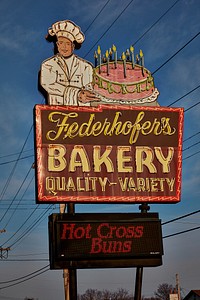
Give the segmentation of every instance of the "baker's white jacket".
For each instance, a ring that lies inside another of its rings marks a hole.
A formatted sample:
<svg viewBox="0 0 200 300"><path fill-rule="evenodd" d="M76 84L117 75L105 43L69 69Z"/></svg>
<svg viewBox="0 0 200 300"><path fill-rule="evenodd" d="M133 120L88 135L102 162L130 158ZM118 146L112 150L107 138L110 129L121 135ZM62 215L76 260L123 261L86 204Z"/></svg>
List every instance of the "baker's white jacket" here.
<svg viewBox="0 0 200 300"><path fill-rule="evenodd" d="M82 88L90 86L92 81L93 66L88 62L78 57L74 54L68 58L64 58L58 54L44 61L41 66L40 85L47 91L48 97L48 105L73 105L90 106L90 103L86 103L84 104L78 101L78 94Z"/></svg>

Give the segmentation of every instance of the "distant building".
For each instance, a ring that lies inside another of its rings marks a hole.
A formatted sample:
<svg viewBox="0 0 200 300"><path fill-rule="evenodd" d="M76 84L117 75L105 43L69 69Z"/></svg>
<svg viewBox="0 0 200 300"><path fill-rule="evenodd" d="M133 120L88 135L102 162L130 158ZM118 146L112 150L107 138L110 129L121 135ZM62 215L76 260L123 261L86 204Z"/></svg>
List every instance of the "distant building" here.
<svg viewBox="0 0 200 300"><path fill-rule="evenodd" d="M186 296L183 300L200 300L200 290L191 290Z"/></svg>

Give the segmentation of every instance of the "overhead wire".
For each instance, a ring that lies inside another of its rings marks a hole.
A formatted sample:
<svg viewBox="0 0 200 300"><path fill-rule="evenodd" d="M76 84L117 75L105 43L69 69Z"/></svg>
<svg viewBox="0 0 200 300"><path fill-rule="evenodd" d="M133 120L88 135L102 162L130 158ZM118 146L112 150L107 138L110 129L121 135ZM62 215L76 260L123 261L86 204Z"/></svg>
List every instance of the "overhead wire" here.
<svg viewBox="0 0 200 300"><path fill-rule="evenodd" d="M169 103L168 107L173 105L181 100L185 97L187 96L199 88L200 88L200 85L198 85L198 86L194 88L190 91L185 94L170 104Z"/></svg>
<svg viewBox="0 0 200 300"><path fill-rule="evenodd" d="M109 3L111 0L108 0L97 14L93 20L86 29L85 31L84 29L84 33L86 33L91 27L96 20L99 16L101 13Z"/></svg>
<svg viewBox="0 0 200 300"><path fill-rule="evenodd" d="M25 282L38 276L50 270L49 268L46 270L42 270L44 271L39 272L36 274L31 276L16 283L11 284L3 287L0 287L0 291L1 290L14 286Z"/></svg>
<svg viewBox="0 0 200 300"><path fill-rule="evenodd" d="M152 75L154 75L156 73L171 60L179 53L187 46L195 39L199 36L200 32L196 33L198 34L194 34L196 35L194 36L186 43L177 51L168 59L160 66L154 71L153 70Z"/></svg>
<svg viewBox="0 0 200 300"><path fill-rule="evenodd" d="M182 159L183 161L192 157L200 153L200 150Z"/></svg>
<svg viewBox="0 0 200 300"><path fill-rule="evenodd" d="M200 213L200 210L195 210L197 211L194 211L190 213L188 213L184 215L180 216L170 220L163 222L162 225L165 225L176 221L182 219L193 215L196 214Z"/></svg>
<svg viewBox="0 0 200 300"><path fill-rule="evenodd" d="M27 277L31 277L30 276L39 272L47 268L49 269L49 264L35 271L21 277L14 279L6 281L0 281L0 284L5 284L14 282L18 281Z"/></svg>
<svg viewBox="0 0 200 300"><path fill-rule="evenodd" d="M174 236L180 235L181 234L186 233L200 229L200 226L197 226L199 227L195 227L187 230L182 231L172 234L167 235L163 237L163 239L168 238Z"/></svg>
<svg viewBox="0 0 200 300"><path fill-rule="evenodd" d="M162 18L176 5L180 0L176 0L161 16L144 32L133 44L135 45L149 32Z"/></svg>
<svg viewBox="0 0 200 300"><path fill-rule="evenodd" d="M195 146L199 144L200 144L200 141L197 142L191 145L186 148L185 148L181 151L183 152L190 149Z"/></svg>
<svg viewBox="0 0 200 300"><path fill-rule="evenodd" d="M195 104L184 110L186 112L200 104L200 101Z"/></svg>
<svg viewBox="0 0 200 300"><path fill-rule="evenodd" d="M198 132L183 140L183 142L185 142L196 136L200 134L200 131Z"/></svg>
<svg viewBox="0 0 200 300"><path fill-rule="evenodd" d="M13 153L5 155L0 156L0 159L7 157L19 155L19 152L15 153ZM31 148L33 149L25 150L24 149L23 153L32 151L35 149Z"/></svg>
<svg viewBox="0 0 200 300"><path fill-rule="evenodd" d="M99 42L103 37L112 27L117 21L121 16L127 9L132 3L135 0L131 0L121 12L114 20L110 25L104 32L100 37L95 43L84 56L84 58L87 57L87 56L92 50Z"/></svg>
<svg viewBox="0 0 200 300"><path fill-rule="evenodd" d="M34 176L35 175L33 175L28 184L20 200L20 202L19 200L15 208L9 218L5 226L4 227L4 228L8 228L7 227L16 211L19 205L25 194L29 188L33 180ZM30 168L27 174L26 175L26 176L17 192L14 197L11 204L10 205L8 209L9 210L11 206L17 197L17 196L19 193L27 178L28 178L28 174L29 175L32 168Z"/></svg>
<svg viewBox="0 0 200 300"><path fill-rule="evenodd" d="M18 243L22 241L23 238L27 236L27 235L31 233L31 232L35 227L39 226L40 222L42 221L44 216L46 217L46 213L48 213L51 208L55 205L52 204L48 206L45 211L40 214L29 226L30 227L27 227L15 241L11 244L8 246L11 248ZM7 241L9 241L16 235L14 235L10 238L5 242L4 241L3 246L9 242ZM21 225L20 229L25 225L23 224L27 222L26 221Z"/></svg>
<svg viewBox="0 0 200 300"><path fill-rule="evenodd" d="M16 198L23 186L25 182L29 175L32 168L29 168L29 169L25 177L20 186L18 190L13 198L13 199L9 205L7 209L3 215L0 221L1 223L7 214L9 210ZM9 220L6 224L4 228L6 228L11 218L9 218ZM10 216L12 217L14 213Z"/></svg>
<svg viewBox="0 0 200 300"><path fill-rule="evenodd" d="M1 167L1 165L5 165L10 163L17 162L17 163L21 160L23 160L29 158L34 157L34 155L30 155L22 157L21 157L14 160L7 161L5 162L1 162L0 165Z"/></svg>
<svg viewBox="0 0 200 300"><path fill-rule="evenodd" d="M18 163L19 159L20 158L22 153L24 150L26 144L33 128L33 125L32 125L29 131L24 143L20 152L18 156L18 158L15 163L7 180L4 186L0 195L0 200L2 200L2 199L5 194L10 183L13 176Z"/></svg>

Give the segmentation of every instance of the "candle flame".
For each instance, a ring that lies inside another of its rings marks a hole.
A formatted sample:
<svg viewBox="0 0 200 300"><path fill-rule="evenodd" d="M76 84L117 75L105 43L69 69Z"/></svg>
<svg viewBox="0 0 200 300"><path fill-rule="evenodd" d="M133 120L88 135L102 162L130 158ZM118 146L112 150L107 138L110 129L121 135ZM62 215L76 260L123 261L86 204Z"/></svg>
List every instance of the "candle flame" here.
<svg viewBox="0 0 200 300"><path fill-rule="evenodd" d="M105 54L106 58L108 58L109 54L108 50L107 49Z"/></svg>
<svg viewBox="0 0 200 300"><path fill-rule="evenodd" d="M139 54L141 58L142 56L143 58L143 53L141 49Z"/></svg>
<svg viewBox="0 0 200 300"><path fill-rule="evenodd" d="M125 60L126 58L124 51L122 54L122 60Z"/></svg>
<svg viewBox="0 0 200 300"><path fill-rule="evenodd" d="M101 50L100 46L98 46L97 51L98 54L101 54Z"/></svg>
<svg viewBox="0 0 200 300"><path fill-rule="evenodd" d="M134 51L134 48L131 44L130 49L131 53L135 52Z"/></svg>
<svg viewBox="0 0 200 300"><path fill-rule="evenodd" d="M113 43L112 49L115 53L116 51L116 47Z"/></svg>

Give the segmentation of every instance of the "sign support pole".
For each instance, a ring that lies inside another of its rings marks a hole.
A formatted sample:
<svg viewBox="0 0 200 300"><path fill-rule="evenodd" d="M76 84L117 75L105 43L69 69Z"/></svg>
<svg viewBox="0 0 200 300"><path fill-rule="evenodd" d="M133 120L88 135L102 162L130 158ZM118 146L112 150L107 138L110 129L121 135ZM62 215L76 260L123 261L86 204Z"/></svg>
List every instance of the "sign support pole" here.
<svg viewBox="0 0 200 300"><path fill-rule="evenodd" d="M76 269L63 269L64 287L65 300L77 300L77 274ZM67 206L67 210L68 214L74 214L75 212L75 204L73 203L68 203ZM66 204L60 204L60 213L65 213L66 208Z"/></svg>
<svg viewBox="0 0 200 300"><path fill-rule="evenodd" d="M141 300L142 298L142 287L143 271L143 267L137 267L136 270L136 274L135 289L135 293L134 300ZM139 208L141 211L141 213L146 213L150 210L150 206L147 205L149 204L144 203L143 204L139 206Z"/></svg>
<svg viewBox="0 0 200 300"><path fill-rule="evenodd" d="M69 299L72 300L77 300L77 270L75 269L70 269L68 270L69 278ZM68 203L67 206L68 214L72 214L71 215L75 214L75 204L73 203Z"/></svg>
<svg viewBox="0 0 200 300"><path fill-rule="evenodd" d="M69 296L69 270L67 269L63 269L63 274L64 286L64 290L65 300L69 300L70 299ZM66 204L60 204L60 211L61 215L63 213L65 213L66 208Z"/></svg>

